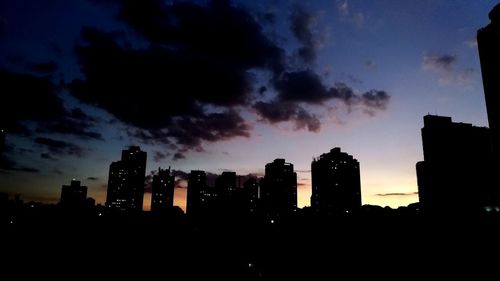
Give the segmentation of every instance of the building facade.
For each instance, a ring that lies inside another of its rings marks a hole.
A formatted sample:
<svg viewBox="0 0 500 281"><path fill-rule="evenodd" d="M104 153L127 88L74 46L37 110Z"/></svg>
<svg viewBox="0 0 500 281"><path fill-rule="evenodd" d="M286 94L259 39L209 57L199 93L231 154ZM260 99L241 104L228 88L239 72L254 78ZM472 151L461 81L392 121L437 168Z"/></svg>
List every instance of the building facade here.
<svg viewBox="0 0 500 281"><path fill-rule="evenodd" d="M416 164L419 198L423 212L439 212L444 213L475 212L480 211L486 207L498 204L498 193L491 179L493 175L492 162L492 146L490 130L485 127L478 127L465 123L453 123L451 117L428 115L424 117L424 126L421 131L422 137L424 160Z"/></svg>
<svg viewBox="0 0 500 281"><path fill-rule="evenodd" d="M132 146L128 149L122 151L122 157L120 161L113 162L110 166L108 181L108 186L106 204L111 209L123 211L142 211L143 207L144 187L146 167L146 162L147 156L146 152L141 151L138 146Z"/></svg>
<svg viewBox="0 0 500 281"><path fill-rule="evenodd" d="M63 185L61 193L60 204L62 206L75 208L79 208L83 207L86 203L87 197L87 186L82 186L80 181L73 179L69 185Z"/></svg>
<svg viewBox="0 0 500 281"><path fill-rule="evenodd" d="M170 169L163 170L159 167L158 173L153 176L152 183L152 188L151 211L154 212L160 212L168 209L173 207L174 194L175 182L175 177L172 173Z"/></svg>
<svg viewBox="0 0 500 281"><path fill-rule="evenodd" d="M359 162L350 155L342 151L338 147L333 149L328 153L323 154L312 161L311 166L312 185L311 206L314 211L323 214L336 214L353 212L361 207L361 194L360 171Z"/></svg>
<svg viewBox="0 0 500 281"><path fill-rule="evenodd" d="M188 177L187 199L186 208L186 215L199 215L201 211L206 203L207 199L207 189L206 174L204 171L196 170L192 170Z"/></svg>
<svg viewBox="0 0 500 281"><path fill-rule="evenodd" d="M261 183L260 195L261 205L264 212L272 215L288 213L296 210L297 206L297 176L294 170L293 164L285 162L285 159L276 159L271 163L266 164L265 169L265 175Z"/></svg>

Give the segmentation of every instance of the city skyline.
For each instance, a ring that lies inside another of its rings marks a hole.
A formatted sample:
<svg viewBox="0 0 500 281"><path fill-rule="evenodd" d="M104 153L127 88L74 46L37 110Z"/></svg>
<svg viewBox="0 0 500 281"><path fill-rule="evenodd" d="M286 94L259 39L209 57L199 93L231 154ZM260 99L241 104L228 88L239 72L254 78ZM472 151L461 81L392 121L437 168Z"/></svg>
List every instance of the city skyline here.
<svg viewBox="0 0 500 281"><path fill-rule="evenodd" d="M198 69L188 81L182 69L180 73L170 73L171 65L160 58L172 55L163 49L166 44L178 44L162 37L172 27L160 22L143 22L146 5L134 12L129 6L114 3L95 4L102 1L55 1L46 5L25 0L1 4L0 49L0 73L8 98L10 108L2 108L2 126L13 126L8 114L13 112L23 126L9 128L1 167L0 191L22 195L24 199L54 203L59 200L60 186L74 178L79 178L99 204L105 202L108 165L118 157L118 151L130 145L140 145L148 154L146 176L159 168L173 167L177 171L203 170L215 175L230 170L242 175L252 174L263 175L265 164L279 157L294 164L298 175L298 207L308 206L311 193L310 162L313 157L339 146L360 161L362 203L396 207L418 201L415 165L423 156L420 134L422 116L431 113L453 117L454 121L488 126L475 32L489 23L487 14L497 2L437 1L409 2L391 1L368 3L360 1L313 1L302 6L287 1L263 2L232 1L230 6L194 3L185 7L185 11L198 11L211 22L225 12L249 20L232 24L244 31L242 38L224 38L232 31L223 29L213 34L220 44L211 45L202 40L184 42L204 49L186 55L194 59L199 55L211 62L234 62L216 69L226 80L216 79L204 72L207 66L180 56L177 63ZM190 82L186 86L187 97L196 101L176 100L180 95L162 96L161 91L176 93L182 85L164 86L161 77L143 77L131 67L137 67L149 75L156 72L142 69L146 64L153 70L165 69L167 76ZM24 91L40 90L47 86L52 90L39 97L15 93L19 81L30 82L33 87ZM185 208L186 183L181 181L175 193L174 204ZM174 4L160 8L164 15L173 15L189 22ZM195 30L181 29L179 34L208 39ZM108 54L110 47L120 60L103 60ZM139 81L114 87L117 82L135 78ZM127 59L122 72L114 66L123 58ZM254 53L243 47L250 42L255 44ZM151 87L137 88L144 81L151 82ZM204 85L209 95L198 94ZM149 190L143 204L149 207ZM122 97L120 108L115 105ZM117 75L105 76L118 70Z"/></svg>

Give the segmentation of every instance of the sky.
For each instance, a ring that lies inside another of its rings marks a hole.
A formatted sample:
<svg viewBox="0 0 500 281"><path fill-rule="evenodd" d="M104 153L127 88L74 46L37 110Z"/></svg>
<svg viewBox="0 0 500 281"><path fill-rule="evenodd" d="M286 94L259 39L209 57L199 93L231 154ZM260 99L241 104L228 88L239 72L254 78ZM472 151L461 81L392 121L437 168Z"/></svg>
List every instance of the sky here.
<svg viewBox="0 0 500 281"><path fill-rule="evenodd" d="M405 206L418 200L415 164L423 159L420 131L425 114L451 116L454 121L488 127L476 39L476 31L490 23L487 14L498 1L434 0L410 1L393 0L263 1L61 0L9 0L0 2L0 126L7 131L6 146L0 162L0 192L20 195L22 199L54 203L60 199L61 186L76 178L88 187L88 196L104 204L110 162L120 160L121 150L136 144L148 153L147 178L160 167L180 171L173 204L185 208L186 182L182 176L191 170L204 170L212 174L234 171L241 175L264 175L264 165L280 157L293 164L298 176L298 206L310 206L310 167L312 159L337 146L360 161L362 203L392 207ZM149 209L150 195L148 191L145 196L145 209Z"/></svg>

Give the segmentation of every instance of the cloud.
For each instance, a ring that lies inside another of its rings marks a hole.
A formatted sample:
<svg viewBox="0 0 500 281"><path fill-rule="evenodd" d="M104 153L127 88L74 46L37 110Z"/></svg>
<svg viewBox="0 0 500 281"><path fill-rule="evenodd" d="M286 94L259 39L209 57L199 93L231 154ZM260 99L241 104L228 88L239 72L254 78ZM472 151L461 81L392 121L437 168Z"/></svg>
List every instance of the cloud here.
<svg viewBox="0 0 500 281"><path fill-rule="evenodd" d="M61 117L56 120L47 122L39 125L36 132L47 133L56 133L68 135L71 135L87 140L91 139L96 140L103 140L102 135L99 133L92 130L97 124L97 120L94 118L86 114L79 108L75 108L71 111L66 113L66 116Z"/></svg>
<svg viewBox="0 0 500 281"><path fill-rule="evenodd" d="M57 156L66 155L74 155L79 157L83 157L85 153L83 149L78 145L59 140L48 138L43 137L39 137L34 140L35 143L40 145L48 149L48 151L54 155L59 155Z"/></svg>
<svg viewBox="0 0 500 281"><path fill-rule="evenodd" d="M335 99L349 106L355 105L368 108L373 113L384 108L371 100L363 101L373 97L355 93L351 88L325 87L320 76L310 69L298 69L294 61L288 60L284 49L275 41L269 39L264 31L271 22L227 1L184 2L180 1L167 2L158 0L140 1L93 0L97 3L110 3L115 6L116 16L129 29L118 32L109 32L90 27L82 28L80 38L74 49L83 75L67 85L71 94L84 103L104 109L125 125L129 136L147 144L164 146L165 152L155 155L158 160L170 155L174 160L183 159L191 151L203 151L206 144L241 137L250 137L252 126L242 118L241 112L251 109L259 115L259 121L274 124L278 122L292 121L296 129L306 129L313 132L319 131L321 124L320 115L308 111L311 106L323 106L325 102ZM313 62L325 39L325 32L318 28L318 16L296 5L291 8L289 19L290 30L300 46L297 54L306 65ZM260 76L261 71L271 77L268 83ZM138 45L137 36L142 39Z"/></svg>
<svg viewBox="0 0 500 281"><path fill-rule="evenodd" d="M100 180L98 179L100 178L96 177L90 176L92 177L87 177L87 180L94 181Z"/></svg>
<svg viewBox="0 0 500 281"><path fill-rule="evenodd" d="M439 76L439 82L442 84L466 84L470 82L473 74L474 74L474 69L469 67L461 70L456 68L457 61L457 57L454 55L445 54L443 55L431 55L427 54L423 56L422 62L422 66L423 70L435 73Z"/></svg>
<svg viewBox="0 0 500 281"><path fill-rule="evenodd" d="M278 102L280 101L264 102L260 101L255 103L253 107L260 116L261 117L261 121L265 121L274 124L280 122L291 121L295 123L295 130L303 129L307 128L310 132L318 132L320 129L320 122L317 116L309 113L301 107L295 103L289 102Z"/></svg>
<svg viewBox="0 0 500 281"><path fill-rule="evenodd" d="M337 0L337 10L339 13L341 15L345 17L349 15L350 14L348 2L347 0Z"/></svg>
<svg viewBox="0 0 500 281"><path fill-rule="evenodd" d="M29 74L11 72L0 68L0 92L2 92L2 101L0 104L0 126L7 129L10 133L27 133L26 129L21 122L24 121L37 121L41 122L53 120L64 115L65 111L61 100L57 94L57 90L55 86L48 77L40 77Z"/></svg>
<svg viewBox="0 0 500 281"><path fill-rule="evenodd" d="M297 54L302 61L308 64L313 63L316 59L317 55L317 51L323 43L325 36L317 30L318 23L315 15L306 10L301 6L295 4L290 15L290 29L297 40L302 46L298 49Z"/></svg>
<svg viewBox="0 0 500 281"><path fill-rule="evenodd" d="M304 109L303 105L307 105L323 106L329 101L342 102L350 110L354 107L360 107L366 112L373 116L378 111L386 110L391 96L384 91L378 90L371 90L362 94L355 93L354 90L343 83L336 83L333 87L327 88L323 83L320 76L308 69L302 71L290 72L285 72L278 78L273 81L274 87L278 93L277 97L273 100L268 102L260 101L254 103L253 108L261 118L260 121L266 121L272 124L280 122L291 121L295 123L295 129L307 129L312 132L316 132L320 131L321 123L318 116L310 113Z"/></svg>
<svg viewBox="0 0 500 281"><path fill-rule="evenodd" d="M424 69L429 70L441 72L446 72L451 71L452 67L453 64L457 61L456 56L452 55L444 54L446 55L424 55L422 64Z"/></svg>
<svg viewBox="0 0 500 281"><path fill-rule="evenodd" d="M375 195L378 196L383 196L381 197L390 196L413 196L418 195L418 192L396 192L392 193L379 193Z"/></svg>
<svg viewBox="0 0 500 281"><path fill-rule="evenodd" d="M366 60L364 64L366 68L371 69L375 69L377 66L378 65L374 62L376 61L370 60Z"/></svg>
<svg viewBox="0 0 500 281"><path fill-rule="evenodd" d="M352 12L349 5L348 0L337 0L336 5L337 11L343 21L354 24L356 27L361 28L364 26L365 21L365 17L364 13L360 12Z"/></svg>
<svg viewBox="0 0 500 281"><path fill-rule="evenodd" d="M7 129L9 133L24 136L32 136L35 132L40 133L72 135L85 139L95 139L102 140L101 134L93 131L92 128L97 124L95 119L85 114L81 109L77 108L69 111L64 108L62 99L59 96L60 88L54 84L49 76L37 76L30 74L12 72L4 69L0 69L0 90L2 93L2 103L0 103L0 126ZM28 123L35 125L30 127Z"/></svg>
<svg viewBox="0 0 500 281"><path fill-rule="evenodd" d="M73 81L70 85L71 93L81 101L104 109L132 128L133 135L154 137L153 142L169 144L178 142L178 150L173 153L174 159L181 159L188 150L201 150L204 142L214 142L242 136L247 137L251 128L241 117L235 107L247 105L254 90L254 79L249 70L258 69L280 72L284 69L284 51L264 36L262 28L246 10L234 7L225 2L214 1L204 5L176 2L166 6L160 1L124 1L119 3L119 18L152 45L145 48L133 48L122 33L105 32L92 28L82 28L81 39L75 49L84 77Z"/></svg>
<svg viewBox="0 0 500 281"><path fill-rule="evenodd" d="M51 171L54 173L58 175L63 175L64 173L64 172L57 168L55 168Z"/></svg>
<svg viewBox="0 0 500 281"><path fill-rule="evenodd" d="M40 156L42 159L46 159L54 161L56 161L59 159L55 158L48 153L41 153Z"/></svg>
<svg viewBox="0 0 500 281"><path fill-rule="evenodd" d="M468 40L464 42L469 48L476 50L478 46L477 39L475 38Z"/></svg>
<svg viewBox="0 0 500 281"><path fill-rule="evenodd" d="M0 170L8 171L25 172L32 173L36 173L40 172L40 170L35 168L23 165L18 163L4 155L0 158Z"/></svg>
<svg viewBox="0 0 500 281"><path fill-rule="evenodd" d="M171 154L169 153L164 153L159 151L155 151L153 157L155 162L158 162L166 158Z"/></svg>
<svg viewBox="0 0 500 281"><path fill-rule="evenodd" d="M44 74L51 73L55 72L58 68L58 64L53 61L48 61L50 62L40 63L33 63L28 65L29 70L33 71L34 72Z"/></svg>

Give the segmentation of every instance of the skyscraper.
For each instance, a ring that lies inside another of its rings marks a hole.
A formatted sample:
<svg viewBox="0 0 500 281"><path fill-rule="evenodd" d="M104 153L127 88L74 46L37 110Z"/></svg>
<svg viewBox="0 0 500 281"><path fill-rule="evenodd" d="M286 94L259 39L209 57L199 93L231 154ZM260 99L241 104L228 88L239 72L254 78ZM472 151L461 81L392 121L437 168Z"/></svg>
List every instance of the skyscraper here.
<svg viewBox="0 0 500 281"><path fill-rule="evenodd" d="M294 170L293 164L285 162L285 159L276 159L271 163L266 164L265 169L265 175L262 181L260 197L264 211L270 214L280 214L295 211L297 207L297 176Z"/></svg>
<svg viewBox="0 0 500 281"><path fill-rule="evenodd" d="M73 179L70 185L63 185L61 193L60 203L62 206L74 208L80 208L84 206L86 202L87 196L87 186L82 186L80 181Z"/></svg>
<svg viewBox="0 0 500 281"><path fill-rule="evenodd" d="M257 208L257 204L259 192L259 183L256 177L251 177L245 181L243 185L243 190L245 195L246 203L246 208L250 214L256 212Z"/></svg>
<svg viewBox="0 0 500 281"><path fill-rule="evenodd" d="M361 191L359 162L350 155L342 151L337 147L330 150L330 152L322 155L312 161L311 165L312 185L311 206L315 211L323 214L348 213L361 208Z"/></svg>
<svg viewBox="0 0 500 281"><path fill-rule="evenodd" d="M191 215L198 215L203 207L206 199L204 195L207 189L206 178L206 172L197 170L192 170L189 175L188 178L187 202L186 205L186 214Z"/></svg>
<svg viewBox="0 0 500 281"><path fill-rule="evenodd" d="M499 204L497 188L491 181L492 175L492 147L490 131L487 127L476 127L466 123L454 123L450 117L427 115L424 119L424 126L422 130L422 137L424 157L424 161L417 163L417 176L420 204L424 212L449 212L474 212L491 205Z"/></svg>
<svg viewBox="0 0 500 281"><path fill-rule="evenodd" d="M489 12L489 18L491 21L487 26L478 30L477 37L478 46L485 97L486 102L489 126L498 138L498 132L500 124L500 4L498 4Z"/></svg>
<svg viewBox="0 0 500 281"><path fill-rule="evenodd" d="M231 172L225 171L220 176L216 178L215 182L215 186L220 196L223 200L226 200L233 196L237 189L237 177L235 172Z"/></svg>
<svg viewBox="0 0 500 281"><path fill-rule="evenodd" d="M132 146L127 150L123 150L121 160L114 162L110 165L106 205L113 209L124 211L142 211L143 207L144 186L146 166L146 160L147 156L146 152L141 151L138 146Z"/></svg>
<svg viewBox="0 0 500 281"><path fill-rule="evenodd" d="M1 128L0 129L0 156L1 156L4 150L5 145L6 131L5 129Z"/></svg>
<svg viewBox="0 0 500 281"><path fill-rule="evenodd" d="M173 206L175 179L176 178L172 174L169 166L169 170L162 170L160 167L157 174L153 176L152 185L152 190L151 211L154 212L165 210Z"/></svg>

